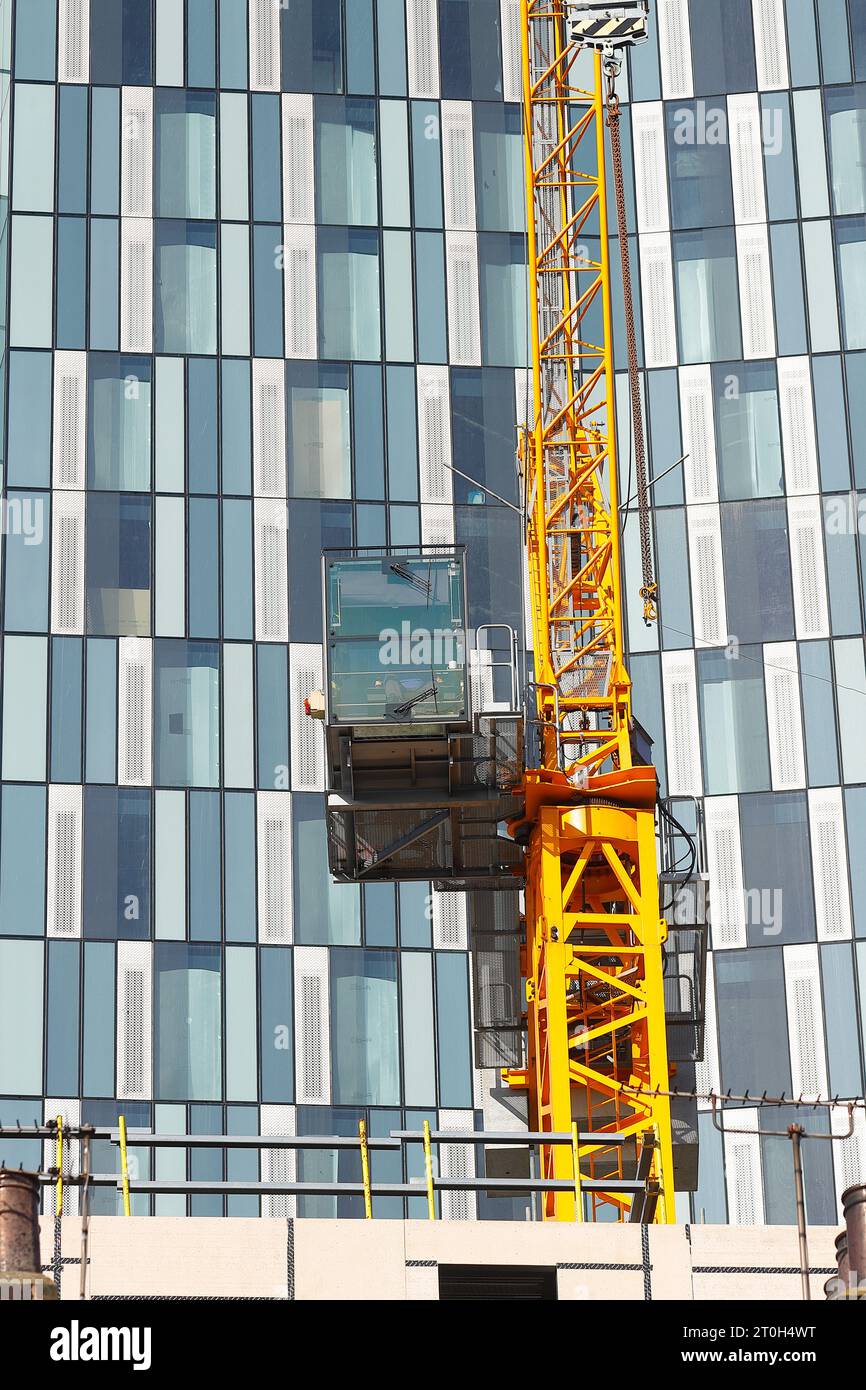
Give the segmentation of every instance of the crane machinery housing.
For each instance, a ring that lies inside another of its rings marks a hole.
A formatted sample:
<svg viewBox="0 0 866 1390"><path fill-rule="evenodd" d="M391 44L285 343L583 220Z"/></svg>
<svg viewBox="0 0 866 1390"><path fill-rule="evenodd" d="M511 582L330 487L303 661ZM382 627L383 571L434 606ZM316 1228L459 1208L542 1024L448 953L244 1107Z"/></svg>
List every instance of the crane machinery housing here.
<svg viewBox="0 0 866 1390"><path fill-rule="evenodd" d="M499 1040L478 1065L500 1061L507 1085L527 1097L529 1129L537 1134L544 1219L673 1221L675 1188L695 1186L697 1148L687 1120L671 1115L672 1066L691 1066L700 1057L706 915L697 811L687 832L660 799L648 741L635 720L624 649L608 201L610 155L620 243L646 622L654 621L656 604L620 154L616 81L624 48L647 37L648 4L521 0L531 391L519 453L533 672L522 689L517 635L504 625L471 626L465 556L450 535L417 550L326 552L323 558L327 654L324 692L307 706L326 721L329 861L334 877L346 882L433 880L442 893L469 892L474 975L487 980L487 995L476 993L476 1044ZM662 844L662 887L672 902L660 901L657 820Z"/></svg>

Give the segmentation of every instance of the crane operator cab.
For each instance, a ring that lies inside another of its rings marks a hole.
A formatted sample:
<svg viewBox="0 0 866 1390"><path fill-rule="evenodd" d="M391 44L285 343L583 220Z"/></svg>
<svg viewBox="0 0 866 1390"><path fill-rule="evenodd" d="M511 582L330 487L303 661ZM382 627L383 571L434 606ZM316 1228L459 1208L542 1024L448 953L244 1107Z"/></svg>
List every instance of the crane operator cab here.
<svg viewBox="0 0 866 1390"><path fill-rule="evenodd" d="M649 0L633 0L629 3L612 3L608 0L571 0L568 6L568 20L571 39L583 47L607 53L642 42L648 37Z"/></svg>

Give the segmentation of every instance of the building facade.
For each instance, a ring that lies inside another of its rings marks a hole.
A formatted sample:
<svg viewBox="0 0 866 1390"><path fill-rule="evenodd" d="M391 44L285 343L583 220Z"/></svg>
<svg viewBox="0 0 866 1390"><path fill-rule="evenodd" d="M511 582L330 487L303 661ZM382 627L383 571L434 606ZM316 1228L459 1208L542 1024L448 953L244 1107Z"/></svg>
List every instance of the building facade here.
<svg viewBox="0 0 866 1390"><path fill-rule="evenodd" d="M515 422L525 414L527 327L518 0L0 0L4 312L2 778L0 802L0 1122L45 1114L180 1133L344 1134L434 1124L462 1129L505 1114L474 1065L466 905L420 885L335 887L326 871L321 730L303 715L303 696L322 680L321 549L452 542L467 546L471 622L522 625L520 520L492 494L516 502ZM866 297L866 24L857 1L658 0L650 38L621 81L651 465L654 485L661 623L645 630L637 605L637 517L624 526L636 713L654 738L664 788L686 815L700 797L715 912L703 1089L862 1094L861 936L866 935L864 694L862 506ZM695 1220L739 1223L793 1220L786 1147L776 1139L718 1134L705 1110ZM135 1152L139 1173L169 1178L256 1178L256 1154L179 1149ZM857 1142L808 1146L809 1220L836 1222L832 1191L857 1175ZM135 1197L140 1214L256 1215L256 1196ZM261 1159L261 1176L354 1177L353 1158L337 1153ZM262 1199L265 1214L360 1215L357 1198ZM446 1216L513 1216L510 1199L444 1198ZM620 417L622 497L631 494L626 408ZM417 1215L415 1200L381 1199L377 1215ZM468 1170L473 1156L455 1148L443 1161ZM778 1123L748 1110L742 1128ZM373 1176L399 1178L378 1153Z"/></svg>

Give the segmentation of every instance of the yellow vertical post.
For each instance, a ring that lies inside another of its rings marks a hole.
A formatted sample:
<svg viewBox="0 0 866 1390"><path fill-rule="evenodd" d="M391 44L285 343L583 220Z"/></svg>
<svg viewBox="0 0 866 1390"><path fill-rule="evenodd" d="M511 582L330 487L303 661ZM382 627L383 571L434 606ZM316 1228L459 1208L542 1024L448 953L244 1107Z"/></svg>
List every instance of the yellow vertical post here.
<svg viewBox="0 0 866 1390"><path fill-rule="evenodd" d="M572 1121L572 1154L574 1174L575 1221L582 1222L584 1218L579 1161L578 1125L576 1121Z"/></svg>
<svg viewBox="0 0 866 1390"><path fill-rule="evenodd" d="M62 1216L63 1190L63 1123L62 1116L58 1115L56 1119L56 1164L58 1175L56 1186L56 1199L55 1212L56 1216Z"/></svg>
<svg viewBox="0 0 866 1390"><path fill-rule="evenodd" d="M123 1206L125 1216L131 1216L127 1144L127 1135L125 1118L122 1114L119 1118L119 1132L122 1180Z"/></svg>
<svg viewBox="0 0 866 1390"><path fill-rule="evenodd" d="M359 1134L364 1197L365 1219L372 1219L372 1201L369 1153L367 1138L367 1129L365 1120L361 1119L359 1123Z"/></svg>
<svg viewBox="0 0 866 1390"><path fill-rule="evenodd" d="M433 1177L433 1166L430 1125L428 1120L424 1120L423 1127L424 1153L428 1209L428 1217L431 1221L436 1219L434 1182Z"/></svg>

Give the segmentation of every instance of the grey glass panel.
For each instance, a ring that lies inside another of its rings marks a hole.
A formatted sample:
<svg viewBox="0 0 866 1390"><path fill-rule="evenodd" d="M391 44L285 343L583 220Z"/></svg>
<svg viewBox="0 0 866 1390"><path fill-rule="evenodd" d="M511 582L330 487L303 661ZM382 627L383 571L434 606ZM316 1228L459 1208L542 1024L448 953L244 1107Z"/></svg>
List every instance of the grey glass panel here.
<svg viewBox="0 0 866 1390"><path fill-rule="evenodd" d="M824 83L848 82L851 78L851 63L848 36L848 22L846 0L817 0L822 70Z"/></svg>
<svg viewBox="0 0 866 1390"><path fill-rule="evenodd" d="M517 503L517 477L514 456L515 443L514 428L515 411L514 376L512 372L501 370L453 369L451 373L452 416L454 465L480 485L486 485L508 501ZM455 500L459 503L476 500L479 489L455 473L453 480Z"/></svg>
<svg viewBox="0 0 866 1390"><path fill-rule="evenodd" d="M81 948L79 942L54 941L48 943L48 966L46 1062L46 1089L53 1096L77 1096L79 1092L80 954Z"/></svg>
<svg viewBox="0 0 866 1390"><path fill-rule="evenodd" d="M389 542L392 547L409 547L416 548L421 544L420 521L420 511L417 506L403 505L389 507Z"/></svg>
<svg viewBox="0 0 866 1390"><path fill-rule="evenodd" d="M704 101L667 103L665 107L671 214L674 228L683 229L730 225L733 221L733 205L730 162L725 107L708 110Z"/></svg>
<svg viewBox="0 0 866 1390"><path fill-rule="evenodd" d="M24 1094L38 1096L42 1093L43 1029L43 942L7 940L0 940L0 1091L11 1095Z"/></svg>
<svg viewBox="0 0 866 1390"><path fill-rule="evenodd" d="M497 0L449 0L440 0L439 13L440 53L442 98L489 100L502 96L502 86L500 51L500 7Z"/></svg>
<svg viewBox="0 0 866 1390"><path fill-rule="evenodd" d="M95 489L134 491L149 491L151 471L151 358L93 354L89 355L88 486Z"/></svg>
<svg viewBox="0 0 866 1390"><path fill-rule="evenodd" d="M321 356L332 359L379 360L381 353L380 338L379 283L379 234L375 231L322 227L318 235L318 258L320 309L319 330Z"/></svg>
<svg viewBox="0 0 866 1390"><path fill-rule="evenodd" d="M155 764L157 785L217 787L219 772L219 653L216 644L161 639L154 644Z"/></svg>
<svg viewBox="0 0 866 1390"><path fill-rule="evenodd" d="M147 790L87 786L84 793L84 932L87 937L102 939L143 939L150 936L151 818L151 795Z"/></svg>
<svg viewBox="0 0 866 1390"><path fill-rule="evenodd" d="M379 88L381 96L405 96L407 88L406 77L406 52L405 11L402 0L377 0Z"/></svg>
<svg viewBox="0 0 866 1390"><path fill-rule="evenodd" d="M672 509L659 509L655 514L657 567L661 606L660 619L663 645L667 650L693 646L690 587L685 514L682 508Z"/></svg>
<svg viewBox="0 0 866 1390"><path fill-rule="evenodd" d="M862 632L862 625L857 576L856 538L853 532L839 526L835 518L831 521L831 508L835 510L836 498L824 498L825 522L825 552L830 606L831 628L834 635L838 636Z"/></svg>
<svg viewBox="0 0 866 1390"><path fill-rule="evenodd" d="M398 884L398 897L400 913L400 944L403 949L414 947L429 949L432 943L432 899L430 883L405 882Z"/></svg>
<svg viewBox="0 0 866 1390"><path fill-rule="evenodd" d="M55 342L58 348L81 349L86 346L86 290L87 280L86 223L84 218L59 218L57 226L56 319Z"/></svg>
<svg viewBox="0 0 866 1390"><path fill-rule="evenodd" d="M50 497L48 493L9 492L4 500L3 521L6 554L4 607L5 627L6 631L45 632L48 626L48 591L50 544Z"/></svg>
<svg viewBox="0 0 866 1390"><path fill-rule="evenodd" d="M221 854L220 799L218 792L193 792L189 796L189 935L192 940L219 940L221 935Z"/></svg>
<svg viewBox="0 0 866 1390"><path fill-rule="evenodd" d="M385 1105L400 1103L400 1069L397 996L397 958L395 952L339 949L330 953L334 1099L338 1104Z"/></svg>
<svg viewBox="0 0 866 1390"><path fill-rule="evenodd" d="M866 857L854 853L850 858L849 869L851 878L852 898L856 937L866 937ZM844 793L847 824L847 836L849 846L863 843L866 835L866 787L846 788Z"/></svg>
<svg viewBox="0 0 866 1390"><path fill-rule="evenodd" d="M187 405L187 433L189 472L189 491L195 493L217 493L217 365L215 361L193 358L188 362Z"/></svg>
<svg viewBox="0 0 866 1390"><path fill-rule="evenodd" d="M519 542L520 517L508 509L496 505L474 506L457 506L454 512L457 542L466 546L469 597L468 606L469 623L474 627L487 623L506 623L520 633L522 622L521 567L513 562Z"/></svg>
<svg viewBox="0 0 866 1390"><path fill-rule="evenodd" d="M764 684L760 648L740 648L738 659L729 659L722 651L698 651L697 656L700 712L703 735L703 754L706 794L726 794L737 792L769 790L770 781Z"/></svg>
<svg viewBox="0 0 866 1390"><path fill-rule="evenodd" d="M747 915L749 945L783 944L815 940L815 930L807 800L804 793L744 795L739 802Z"/></svg>
<svg viewBox="0 0 866 1390"><path fill-rule="evenodd" d="M251 140L253 215L255 220L263 222L280 222L281 216L280 112L279 97L270 94L254 93L251 100Z"/></svg>
<svg viewBox="0 0 866 1390"><path fill-rule="evenodd" d="M364 888L364 938L366 946L376 946L397 947L397 937L395 885L384 883L369 883Z"/></svg>
<svg viewBox="0 0 866 1390"><path fill-rule="evenodd" d="M478 239L482 340L482 358L487 366L525 366L528 360L527 287L525 237L500 233L480 233Z"/></svg>
<svg viewBox="0 0 866 1390"><path fill-rule="evenodd" d="M757 86L751 5L749 0L689 0L691 22L694 92L699 96L754 91Z"/></svg>
<svg viewBox="0 0 866 1390"><path fill-rule="evenodd" d="M118 302L119 262L118 221L114 219L92 218L90 224L90 348L104 350L116 350L118 343Z"/></svg>
<svg viewBox="0 0 866 1390"><path fill-rule="evenodd" d="M359 504L356 509L357 528L357 544L359 548L371 546L380 546L384 547L387 543L387 533L386 510L384 504Z"/></svg>
<svg viewBox="0 0 866 1390"><path fill-rule="evenodd" d="M796 87L814 86L819 80L818 57L818 44L814 5L813 0L786 0L789 58L792 85Z"/></svg>
<svg viewBox="0 0 866 1390"><path fill-rule="evenodd" d="M259 1160L255 1151L229 1150L226 1154L226 1175L230 1181L257 1181L259 1177ZM257 1107L248 1105L231 1105L226 1108L226 1132L235 1135L256 1135L259 1131L259 1113ZM260 1213L260 1201L256 1195L234 1194L226 1198L226 1214L230 1217L258 1217Z"/></svg>
<svg viewBox="0 0 866 1390"><path fill-rule="evenodd" d="M45 787L4 785L0 797L0 935L40 936L44 933L45 887L46 794Z"/></svg>
<svg viewBox="0 0 866 1390"><path fill-rule="evenodd" d="M253 795L242 793L227 793L224 800L225 843L232 848L225 858L225 907L226 939L234 941L253 941L256 937L255 854L255 799Z"/></svg>
<svg viewBox="0 0 866 1390"><path fill-rule="evenodd" d="M86 719L86 780L90 782L113 782L115 777L116 742L117 738L116 715L117 693L117 645L114 641L88 640L87 647L86 688L87 692Z"/></svg>
<svg viewBox="0 0 866 1390"><path fill-rule="evenodd" d="M80 638L53 638L51 646L51 781L56 782L77 782L81 780L81 735L83 646Z"/></svg>
<svg viewBox="0 0 866 1390"><path fill-rule="evenodd" d="M353 452L355 471L355 492L358 497L382 499L385 494L384 469L384 438L382 372L378 366L357 365L352 368ZM290 429L290 451L294 448ZM366 544L359 537L358 545Z"/></svg>
<svg viewBox="0 0 866 1390"><path fill-rule="evenodd" d="M253 300L255 356L283 357L283 282L284 276L280 251L282 235L279 227L268 225L258 225L253 228Z"/></svg>
<svg viewBox="0 0 866 1390"><path fill-rule="evenodd" d="M479 103L474 106L474 136L476 200L479 231L523 233L525 221L523 149L520 108L515 105Z"/></svg>
<svg viewBox="0 0 866 1390"><path fill-rule="evenodd" d="M797 216L797 202L790 100L789 93L770 92L761 94L762 135L768 212L771 221L795 220Z"/></svg>
<svg viewBox="0 0 866 1390"><path fill-rule="evenodd" d="M188 0L187 11L187 64L189 85L193 87L214 87L215 80L215 0Z"/></svg>
<svg viewBox="0 0 866 1390"><path fill-rule="evenodd" d="M115 1022L115 950L112 944L89 942L84 945L83 1067L83 1086L85 1094L92 1096L109 1096L114 1094Z"/></svg>
<svg viewBox="0 0 866 1390"><path fill-rule="evenodd" d="M147 85L151 84L152 8L150 3L141 4L139 0L90 0L90 42L91 54L90 79L93 84L126 85Z"/></svg>
<svg viewBox="0 0 866 1390"><path fill-rule="evenodd" d="M782 948L767 947L759 950L716 952L714 956L720 1042L722 1087L741 1095L748 1089L753 1094L767 1093L778 1096L791 1091Z"/></svg>
<svg viewBox="0 0 866 1390"><path fill-rule="evenodd" d="M722 504L721 508L723 553L725 558L725 586L729 632L742 643L785 640L794 636L794 616L787 525L787 513L784 501L765 501Z"/></svg>
<svg viewBox="0 0 866 1390"><path fill-rule="evenodd" d="M88 89L83 86L62 85L59 89L59 122L58 133L59 147L58 170L58 212L70 214L84 214L87 210L88 97Z"/></svg>
<svg viewBox="0 0 866 1390"><path fill-rule="evenodd" d="M799 652L809 786L828 786L840 782L829 644L825 642L800 643Z"/></svg>
<svg viewBox="0 0 866 1390"><path fill-rule="evenodd" d="M776 369L774 364L749 362L719 364L713 367L717 451L721 497L726 500L782 495L784 488Z"/></svg>
<svg viewBox="0 0 866 1390"><path fill-rule="evenodd" d="M350 414L349 373L347 367L293 363L289 364L287 375L289 493L293 497L338 498L351 496ZM365 421L375 409L375 395L371 402L361 402L356 395L356 405Z"/></svg>
<svg viewBox="0 0 866 1390"><path fill-rule="evenodd" d="M15 44L15 74L20 79L53 81L55 77L55 40L57 19L56 0L27 0L16 7Z"/></svg>
<svg viewBox="0 0 866 1390"><path fill-rule="evenodd" d="M378 219L375 102L324 96L317 98L315 104L317 187L317 221L343 226L348 224L375 225Z"/></svg>
<svg viewBox="0 0 866 1390"><path fill-rule="evenodd" d="M223 585L223 631L226 639L251 640L253 635L253 605L251 503L241 500L225 500L222 507L223 531L222 541Z"/></svg>
<svg viewBox="0 0 866 1390"><path fill-rule="evenodd" d="M793 223L771 224L770 231L772 266L778 349L780 356L801 354L807 351L806 317L803 290L801 246L797 225ZM821 360L816 358L814 364Z"/></svg>
<svg viewBox="0 0 866 1390"><path fill-rule="evenodd" d="M260 964L259 978L260 998L261 1095L263 1103L291 1103L294 1096L292 975L290 950L278 948L264 948L259 952Z"/></svg>
<svg viewBox="0 0 866 1390"><path fill-rule="evenodd" d="M846 489L850 486L850 470L847 433L839 424L845 417L845 399L842 381L841 359L835 356L820 356L812 358L812 369L822 490L830 491Z"/></svg>
<svg viewBox="0 0 866 1390"><path fill-rule="evenodd" d="M218 947L160 942L155 947L155 1065L158 1098L170 1100L219 1100L221 1093L221 992L220 951Z"/></svg>
<svg viewBox="0 0 866 1390"><path fill-rule="evenodd" d="M866 233L861 216L854 219L839 221L835 224L840 296L845 346L849 349L860 349L866 347Z"/></svg>
<svg viewBox="0 0 866 1390"><path fill-rule="evenodd" d="M418 498L417 435L417 399L416 376L414 368L401 366L386 368L386 412L388 443L388 472L389 496L392 501L412 501Z"/></svg>
<svg viewBox="0 0 866 1390"><path fill-rule="evenodd" d="M340 0L293 0L292 5L281 9L282 83L284 90L302 92L340 92L342 88L342 33Z"/></svg>
<svg viewBox="0 0 866 1390"><path fill-rule="evenodd" d="M852 949L848 943L823 944L820 948L821 972L827 1041L830 1095L853 1096L862 1094L863 1082L857 1034L857 1010Z"/></svg>
<svg viewBox="0 0 866 1390"><path fill-rule="evenodd" d="M723 1138L715 1127L711 1113L698 1114L698 1126L700 1153L698 1176L698 1186L692 1198L692 1207L694 1218L698 1223L727 1224L726 1192L724 1171Z"/></svg>
<svg viewBox="0 0 866 1390"><path fill-rule="evenodd" d="M219 508L216 498L190 498L188 509L189 603L189 632L192 637L219 638L220 620L219 614L220 598L219 567Z"/></svg>
<svg viewBox="0 0 866 1390"><path fill-rule="evenodd" d="M845 373L847 380L847 398L854 466L854 486L859 487L866 485L866 354L857 353L845 355ZM845 446L844 430L840 426L844 418L844 411L838 417L835 433L841 437L839 441L840 452ZM840 469L838 486L845 488L849 486L848 476ZM812 358L816 365L824 359Z"/></svg>
<svg viewBox="0 0 866 1390"><path fill-rule="evenodd" d="M793 1226L796 1221L796 1201L792 1175L791 1145L785 1130L793 1123L802 1124L807 1132L826 1133L826 1111L806 1108L782 1107L772 1111L765 1109L757 1112L761 1131L774 1130L773 1138L763 1134L760 1142L765 1200L765 1218L768 1224ZM808 1146L809 1158L803 1162L807 1220L811 1224L820 1225L836 1224L836 1204L833 1177L832 1143L818 1143ZM782 1131L782 1138L774 1137L777 1131Z"/></svg>
<svg viewBox="0 0 866 1390"><path fill-rule="evenodd" d="M288 695L287 652L285 647L261 643L257 648L258 766L259 786L264 789L286 789L289 762Z"/></svg>
<svg viewBox="0 0 866 1390"><path fill-rule="evenodd" d="M360 892L357 886L336 884L331 881L327 861L323 798L314 794L297 793L292 796L292 809L294 833L294 864L304 866L304 872L294 876L294 923L296 940L308 944L354 945L360 943Z"/></svg>
<svg viewBox="0 0 866 1390"><path fill-rule="evenodd" d="M223 493L250 496L251 465L251 447L250 366L248 361L223 360L221 364L222 484Z"/></svg>
<svg viewBox="0 0 866 1390"><path fill-rule="evenodd" d="M244 0L220 0L219 8L220 76L220 87L232 89L244 89L247 85L248 7Z"/></svg>
<svg viewBox="0 0 866 1390"><path fill-rule="evenodd" d="M322 637L322 598L321 553L323 549L345 549L352 546L352 513L350 504L299 502L291 503L289 514L289 564L290 634L293 641L318 643Z"/></svg>
<svg viewBox="0 0 866 1390"><path fill-rule="evenodd" d="M682 466L672 467L682 455L682 449L677 372L673 370L647 372L645 377L649 418L649 436L651 449L652 477L659 480L652 489L655 506L660 507L682 503L684 499ZM670 469L665 478L660 476Z"/></svg>
<svg viewBox="0 0 866 1390"><path fill-rule="evenodd" d="M442 170L441 159L441 134L438 103L414 101L411 103L412 121L413 187L415 222L416 227L442 228L443 224Z"/></svg>
<svg viewBox="0 0 866 1390"><path fill-rule="evenodd" d="M347 92L359 94L375 94L375 76L373 0L358 0L345 9L346 44Z"/></svg>
<svg viewBox="0 0 866 1390"><path fill-rule="evenodd" d="M120 94L116 89L93 87L91 91L91 183L90 206L91 212L96 215L117 215L119 207L120 169Z"/></svg>
<svg viewBox="0 0 866 1390"><path fill-rule="evenodd" d="M99 635L150 636L151 546L151 498L112 493L90 493L87 502L86 598L87 632Z"/></svg>
<svg viewBox="0 0 866 1390"><path fill-rule="evenodd" d="M156 91L155 128L155 169L154 208L156 216L171 218L215 218L216 158L216 124L215 97L211 94L159 87Z"/></svg>
<svg viewBox="0 0 866 1390"><path fill-rule="evenodd" d="M439 1101L442 1108L468 1108L472 1106L472 1082L467 957L463 952L436 952L435 957L437 1033L438 1047Z"/></svg>
<svg viewBox="0 0 866 1390"><path fill-rule="evenodd" d="M51 472L52 358L50 353L34 352L13 352L10 356L8 446L8 469L7 480L10 485L49 487Z"/></svg>
<svg viewBox="0 0 866 1390"><path fill-rule="evenodd" d="M727 360L741 357L741 350L735 246L732 229L712 229L707 231L681 232L674 235L673 242L678 322L682 357L685 363Z"/></svg>
<svg viewBox="0 0 866 1390"><path fill-rule="evenodd" d="M633 705L635 717L652 741L653 747L653 756L660 783L660 793L663 797L666 792L666 766L660 668L658 655L650 653L630 657L629 668L633 683Z"/></svg>
<svg viewBox="0 0 866 1390"><path fill-rule="evenodd" d="M356 1150L317 1150L298 1152L298 1176L303 1181L350 1182L357 1183L361 1181L360 1153ZM358 1123L362 1115L357 1109L320 1106L300 1106L295 1115L298 1135L355 1136L358 1132ZM299 1196L298 1201L298 1215L307 1218L357 1218L363 1215L363 1196Z"/></svg>
<svg viewBox="0 0 866 1390"><path fill-rule="evenodd" d="M216 350L216 231L214 225L206 222L186 222L161 218L155 222L155 281L154 330L156 352L214 354Z"/></svg>
<svg viewBox="0 0 866 1390"><path fill-rule="evenodd" d="M445 248L443 235L435 232L417 232L415 238L415 279L418 355L420 362L443 365L447 360L447 302L445 272Z"/></svg>

